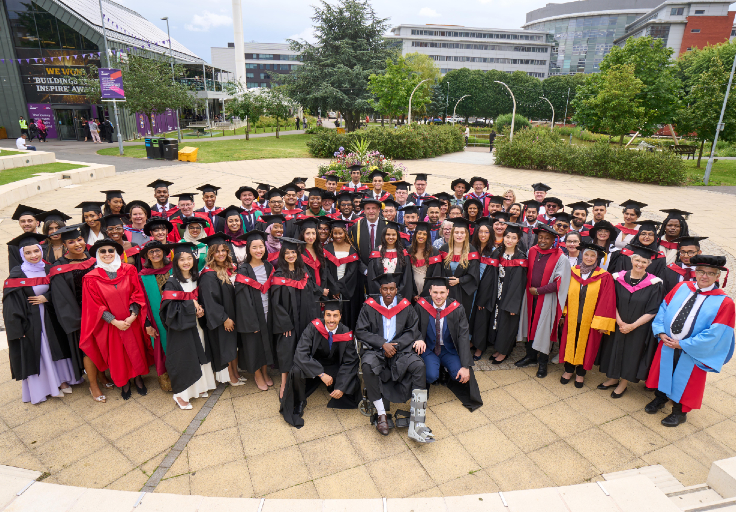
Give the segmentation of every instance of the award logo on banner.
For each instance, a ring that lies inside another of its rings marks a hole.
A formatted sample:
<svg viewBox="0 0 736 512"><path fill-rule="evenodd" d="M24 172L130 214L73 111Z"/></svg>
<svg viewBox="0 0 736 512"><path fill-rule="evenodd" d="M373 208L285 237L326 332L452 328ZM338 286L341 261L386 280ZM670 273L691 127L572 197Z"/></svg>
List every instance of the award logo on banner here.
<svg viewBox="0 0 736 512"><path fill-rule="evenodd" d="M101 92L101 96L102 100L125 101L125 95L123 87L122 72L120 69L104 68L99 68L99 77Z"/></svg>

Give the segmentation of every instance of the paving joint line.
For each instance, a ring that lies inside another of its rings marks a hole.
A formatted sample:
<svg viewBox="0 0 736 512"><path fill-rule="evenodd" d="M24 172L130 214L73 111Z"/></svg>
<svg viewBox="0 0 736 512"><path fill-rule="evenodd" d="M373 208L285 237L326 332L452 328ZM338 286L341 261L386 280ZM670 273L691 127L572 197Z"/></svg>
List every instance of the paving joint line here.
<svg viewBox="0 0 736 512"><path fill-rule="evenodd" d="M165 475L185 448L189 442L215 405L224 391L228 386L224 383L220 383L217 387L210 395L206 402L191 421L187 428L170 450L161 463L156 469L141 490L144 493L152 493L160 483Z"/></svg>

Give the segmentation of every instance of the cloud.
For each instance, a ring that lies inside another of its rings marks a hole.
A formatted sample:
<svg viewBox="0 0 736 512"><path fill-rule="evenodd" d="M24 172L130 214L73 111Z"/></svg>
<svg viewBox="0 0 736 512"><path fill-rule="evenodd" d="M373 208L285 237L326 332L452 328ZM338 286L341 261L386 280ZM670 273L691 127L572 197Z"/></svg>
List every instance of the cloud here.
<svg viewBox="0 0 736 512"><path fill-rule="evenodd" d="M300 32L292 35L286 39L290 39L299 41L304 40L312 44L316 42L316 39L313 28L312 26L306 28Z"/></svg>
<svg viewBox="0 0 736 512"><path fill-rule="evenodd" d="M198 32L205 32L214 27L225 26L232 25L233 21L231 16L212 13L208 11L204 11L202 15L196 14L192 17L191 23L185 25L187 30Z"/></svg>
<svg viewBox="0 0 736 512"><path fill-rule="evenodd" d="M419 16L426 17L440 17L440 14L434 9L426 7L423 8L419 10Z"/></svg>

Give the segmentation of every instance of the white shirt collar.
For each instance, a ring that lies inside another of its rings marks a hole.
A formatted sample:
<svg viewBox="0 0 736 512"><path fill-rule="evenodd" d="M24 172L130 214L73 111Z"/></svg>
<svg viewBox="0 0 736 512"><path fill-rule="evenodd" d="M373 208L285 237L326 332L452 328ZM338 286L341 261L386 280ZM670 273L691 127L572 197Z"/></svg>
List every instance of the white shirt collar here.
<svg viewBox="0 0 736 512"><path fill-rule="evenodd" d="M381 297L380 301L380 305L381 305L387 308L387 309L391 309L393 307L397 305L397 296L395 296L392 303L388 306L385 306L385 303L382 297Z"/></svg>
<svg viewBox="0 0 736 512"><path fill-rule="evenodd" d="M700 289L696 283L696 289L700 290L700 292L706 292L710 291L714 289L716 285L716 283L715 283L710 286L709 287Z"/></svg>

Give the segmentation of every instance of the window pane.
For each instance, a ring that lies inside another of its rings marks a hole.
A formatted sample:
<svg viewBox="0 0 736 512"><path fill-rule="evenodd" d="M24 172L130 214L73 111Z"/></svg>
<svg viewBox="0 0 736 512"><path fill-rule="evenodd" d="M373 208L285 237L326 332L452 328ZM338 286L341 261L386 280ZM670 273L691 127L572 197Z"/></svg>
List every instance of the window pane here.
<svg viewBox="0 0 736 512"><path fill-rule="evenodd" d="M60 39L55 17L46 13L38 13L35 15L41 46L42 48L51 49L60 49L61 47Z"/></svg>

